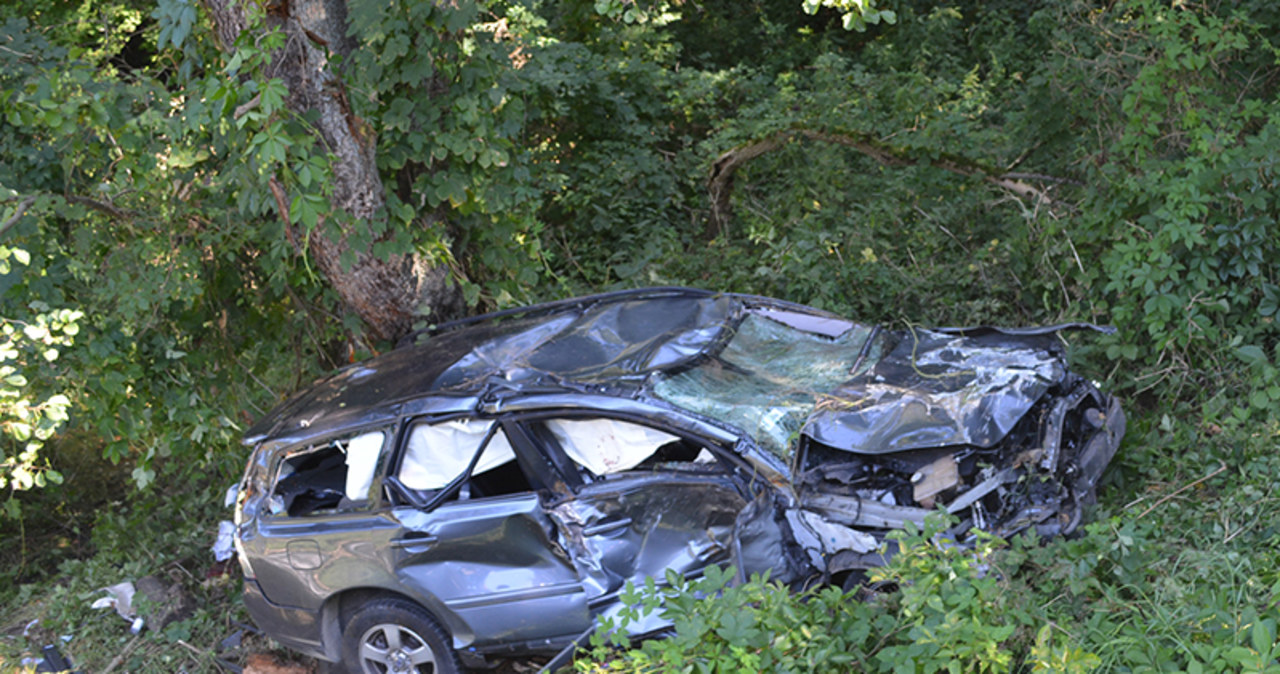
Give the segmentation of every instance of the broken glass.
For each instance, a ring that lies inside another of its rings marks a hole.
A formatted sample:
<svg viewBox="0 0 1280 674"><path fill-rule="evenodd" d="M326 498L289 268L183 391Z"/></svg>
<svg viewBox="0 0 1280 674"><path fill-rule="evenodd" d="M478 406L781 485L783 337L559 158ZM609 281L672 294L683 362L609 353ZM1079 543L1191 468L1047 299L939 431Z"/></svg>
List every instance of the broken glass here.
<svg viewBox="0 0 1280 674"><path fill-rule="evenodd" d="M701 365L674 375L660 375L652 388L658 397L674 405L746 430L765 449L784 459L789 456L788 446L816 405L851 376L859 355L871 332L871 328L854 324L836 337L798 329L750 311L736 328L736 332L722 351Z"/></svg>

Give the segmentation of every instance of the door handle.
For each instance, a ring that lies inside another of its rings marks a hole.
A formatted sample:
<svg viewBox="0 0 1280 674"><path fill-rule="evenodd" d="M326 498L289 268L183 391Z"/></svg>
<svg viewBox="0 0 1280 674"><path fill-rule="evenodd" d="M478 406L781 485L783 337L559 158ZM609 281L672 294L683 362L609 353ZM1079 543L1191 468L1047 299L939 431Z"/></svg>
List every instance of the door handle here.
<svg viewBox="0 0 1280 674"><path fill-rule="evenodd" d="M622 529L624 529L632 524L632 518L624 518L596 524L583 528L583 536L593 536L613 532Z"/></svg>
<svg viewBox="0 0 1280 674"><path fill-rule="evenodd" d="M438 542L438 538L433 535L419 536L393 539L389 542L392 548L405 548L423 546L429 546Z"/></svg>

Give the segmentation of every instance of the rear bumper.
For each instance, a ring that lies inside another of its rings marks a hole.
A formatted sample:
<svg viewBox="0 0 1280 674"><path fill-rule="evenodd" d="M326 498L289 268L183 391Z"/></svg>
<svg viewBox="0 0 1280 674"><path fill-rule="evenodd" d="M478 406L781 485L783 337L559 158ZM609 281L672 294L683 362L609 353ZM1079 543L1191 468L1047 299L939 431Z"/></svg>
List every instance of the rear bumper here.
<svg viewBox="0 0 1280 674"><path fill-rule="evenodd" d="M321 630L318 612L305 609L275 604L267 598L256 580L246 578L244 586L244 602L254 622L265 632L284 646L314 657L326 659L321 634Z"/></svg>

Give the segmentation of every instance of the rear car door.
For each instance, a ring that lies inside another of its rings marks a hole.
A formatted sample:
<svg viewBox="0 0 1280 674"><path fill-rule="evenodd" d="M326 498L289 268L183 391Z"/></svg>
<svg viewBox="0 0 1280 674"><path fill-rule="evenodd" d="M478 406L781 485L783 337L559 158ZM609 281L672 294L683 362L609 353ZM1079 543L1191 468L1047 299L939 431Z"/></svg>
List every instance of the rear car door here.
<svg viewBox="0 0 1280 674"><path fill-rule="evenodd" d="M379 473L393 434L388 426L346 433L306 443L283 453L278 463L270 468L270 488L261 506L256 535L243 536L243 545L251 550L256 578L266 597L274 604L317 611L325 598L334 593L369 580L381 565L379 550L386 549L400 526L389 514L381 496Z"/></svg>
<svg viewBox="0 0 1280 674"><path fill-rule="evenodd" d="M442 619L455 637L455 646L519 645L578 634L590 625L586 596L573 563L556 541L556 529L544 512L538 490L544 481L536 463L541 458L516 453L500 421L457 418L448 420L423 419L409 425L404 434L403 449L389 483L412 505L396 508L393 513L402 526L390 542L391 563L401 585L420 597L429 610Z"/></svg>

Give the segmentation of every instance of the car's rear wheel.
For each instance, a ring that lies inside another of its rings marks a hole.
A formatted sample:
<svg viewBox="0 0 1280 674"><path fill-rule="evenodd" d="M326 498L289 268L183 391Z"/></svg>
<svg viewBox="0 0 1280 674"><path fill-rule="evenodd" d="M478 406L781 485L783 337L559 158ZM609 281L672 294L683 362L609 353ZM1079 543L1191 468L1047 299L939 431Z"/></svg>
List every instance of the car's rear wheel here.
<svg viewBox="0 0 1280 674"><path fill-rule="evenodd" d="M425 610L410 601L396 598L383 598L366 603L352 614L344 629L343 650L343 661L350 674L456 674L461 670L460 663L450 645L449 635Z"/></svg>

